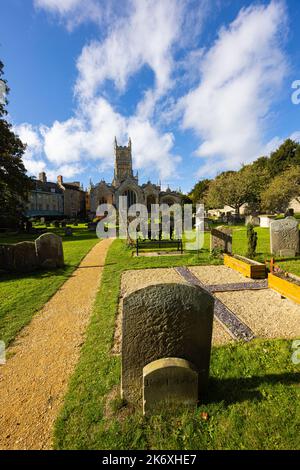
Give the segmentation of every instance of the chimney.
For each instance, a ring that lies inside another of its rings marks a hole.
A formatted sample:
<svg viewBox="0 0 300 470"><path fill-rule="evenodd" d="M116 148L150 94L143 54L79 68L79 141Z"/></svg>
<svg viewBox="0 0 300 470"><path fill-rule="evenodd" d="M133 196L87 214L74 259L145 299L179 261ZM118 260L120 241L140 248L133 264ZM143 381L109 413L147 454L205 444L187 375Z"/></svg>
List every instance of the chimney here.
<svg viewBox="0 0 300 470"><path fill-rule="evenodd" d="M58 185L63 185L63 176L59 175L57 178L57 181Z"/></svg>
<svg viewBox="0 0 300 470"><path fill-rule="evenodd" d="M47 181L46 173L45 172L41 172L40 174L39 172L39 181L43 182L44 183L48 182Z"/></svg>

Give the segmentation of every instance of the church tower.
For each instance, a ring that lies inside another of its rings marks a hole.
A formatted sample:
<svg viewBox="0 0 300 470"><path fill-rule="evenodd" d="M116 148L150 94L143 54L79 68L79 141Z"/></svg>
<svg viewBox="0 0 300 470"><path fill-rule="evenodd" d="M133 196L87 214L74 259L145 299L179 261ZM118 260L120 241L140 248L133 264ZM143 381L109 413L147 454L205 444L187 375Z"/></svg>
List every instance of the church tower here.
<svg viewBox="0 0 300 470"><path fill-rule="evenodd" d="M118 146L116 136L115 139L114 149L115 153L115 165L114 174L113 185L116 186L120 184L125 180L129 178L133 179L134 178L132 166L132 150L131 139L129 138L128 146Z"/></svg>

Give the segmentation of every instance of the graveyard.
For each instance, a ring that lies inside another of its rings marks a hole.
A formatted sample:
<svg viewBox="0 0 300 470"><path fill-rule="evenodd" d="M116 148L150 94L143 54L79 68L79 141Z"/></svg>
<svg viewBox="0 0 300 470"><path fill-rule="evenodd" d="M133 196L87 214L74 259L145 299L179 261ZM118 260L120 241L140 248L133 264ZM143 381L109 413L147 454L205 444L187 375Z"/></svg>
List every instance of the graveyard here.
<svg viewBox="0 0 300 470"><path fill-rule="evenodd" d="M125 465L132 468L145 464L209 464L213 459L241 458L241 464L284 459L284 463L300 449L300 147L299 108L300 103L299 0L106 0L5 0L1 1L0 56L0 446L2 467L16 457L23 465L76 459L75 465Z"/></svg>
<svg viewBox="0 0 300 470"><path fill-rule="evenodd" d="M291 360L291 339L299 337L299 307L279 297L269 290L247 290L248 299L243 298L246 292L222 292L216 295L238 315L243 324L249 326L255 338L247 341L231 336L215 319L213 329L210 374L207 393L196 408L162 406L158 413L142 415L142 404L135 406L129 397L121 397L121 342L120 321L111 312L123 312L122 301L137 290L150 288L155 284L187 284L173 266L180 268L188 264L191 272L206 285L222 285L225 271L226 282L239 283L246 280L238 273L229 273L219 260L214 260L210 265L208 251L198 258L187 255L183 257L135 258L121 240L114 242L108 254L100 290L97 297L82 354L55 428L55 447L61 449L75 448L106 449L276 449L299 448L299 438L297 432L299 420L299 369ZM242 246L241 231L233 245ZM262 282L248 279L249 284ZM239 302L242 308L235 309Z"/></svg>
<svg viewBox="0 0 300 470"><path fill-rule="evenodd" d="M36 355L35 345L28 343L30 336L39 339L40 323L49 321L53 331L47 340L48 348L57 328L48 315L35 315L45 306L53 304L57 310L56 294L63 301L57 312L70 312L69 301L75 305L90 298L91 315L73 323L71 317L65 325L58 319L62 335L73 339L67 343L58 341L52 352L60 351L61 358L53 364L55 377L61 374L68 354L68 382L56 381L57 396L50 407L45 436L38 436L39 428L22 445L22 425L17 432L12 426L10 438L0 437L1 447L20 448L98 449L299 449L299 365L292 361L292 341L300 338L299 305L268 284L267 269L274 276L287 270L294 279L300 274L297 239L291 241L285 219L281 223L284 229L282 240L277 220L274 229L256 227L257 241L255 261L266 268L265 275L251 276L225 262L226 256L248 259L247 227L240 225L225 227L216 226L205 233L204 247L199 251L184 251L168 256L135 256L136 249L123 240L100 240L84 226L72 227L73 233L71 237L59 228L50 228L51 237L62 240L64 264L51 269L46 265L30 272L2 272L0 330L2 338L11 345L7 353L8 363L15 372L15 379L7 377L11 382L24 380L15 358L26 353L29 368L31 352L22 352L23 344ZM12 247L19 242L33 242L37 236L1 234L1 243ZM161 396L170 392L171 386L178 402L164 402ZM35 409L43 408L47 395L36 395ZM33 380L33 388L22 387L22 402L29 393L37 394ZM93 281L100 268L102 278L98 288ZM93 293L83 292L83 281L92 288ZM52 384L43 377L45 392ZM1 391L6 404L12 399ZM299 228L291 222L293 234ZM161 332L157 338L153 337L153 331ZM106 254L99 255L104 244ZM73 274L86 277L79 280Z"/></svg>

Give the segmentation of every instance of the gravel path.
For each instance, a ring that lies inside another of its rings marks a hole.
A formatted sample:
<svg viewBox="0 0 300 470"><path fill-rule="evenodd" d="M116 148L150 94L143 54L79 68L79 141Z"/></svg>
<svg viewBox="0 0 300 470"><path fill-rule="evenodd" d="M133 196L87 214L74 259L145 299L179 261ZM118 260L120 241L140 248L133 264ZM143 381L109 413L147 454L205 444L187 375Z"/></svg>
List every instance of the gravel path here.
<svg viewBox="0 0 300 470"><path fill-rule="evenodd" d="M0 449L51 449L53 426L67 389L69 379L79 358L80 348L84 341L84 336L102 273L106 255L112 240L103 240L94 247L81 263L79 267L21 333L9 351L9 358L6 365L0 366Z"/></svg>

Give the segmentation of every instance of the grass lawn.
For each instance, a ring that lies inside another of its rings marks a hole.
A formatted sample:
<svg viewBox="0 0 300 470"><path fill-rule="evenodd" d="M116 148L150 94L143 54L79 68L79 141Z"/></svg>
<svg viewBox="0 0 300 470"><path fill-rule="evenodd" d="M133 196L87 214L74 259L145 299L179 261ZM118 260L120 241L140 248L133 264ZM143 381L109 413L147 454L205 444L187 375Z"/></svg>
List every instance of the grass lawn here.
<svg viewBox="0 0 300 470"><path fill-rule="evenodd" d="M55 435L55 448L60 449L300 449L300 366L293 365L291 358L291 341L277 340L268 341L256 340L248 344L238 343L212 349L210 389L201 406L195 411L179 409L173 414L167 410L156 416L143 417L140 411L133 412L119 399L120 377L120 358L110 355L113 338L115 318L118 304L121 274L124 270L157 267L166 267L183 264L204 264L221 261L210 258L207 249L198 258L197 254L188 254L181 257L147 258L134 258L122 241L116 240L109 251L100 289L98 293L85 343L82 349L81 357L71 381L64 405L56 424ZM235 242L236 249L243 246L242 230ZM261 236L260 244L262 252L267 246ZM203 411L208 412L208 421L200 418Z"/></svg>
<svg viewBox="0 0 300 470"><path fill-rule="evenodd" d="M87 231L83 226L73 227L74 232L74 236L68 238L64 237L64 232L60 229L46 229L62 236L66 267L63 269L48 271L38 271L31 274L0 274L0 339L7 345L11 342L22 327L29 323L34 314L40 310L41 308L66 280L78 265L82 259L95 244L99 241L95 234ZM0 234L0 243L15 243L26 240L34 240L35 237L24 234L16 236L9 236Z"/></svg>

